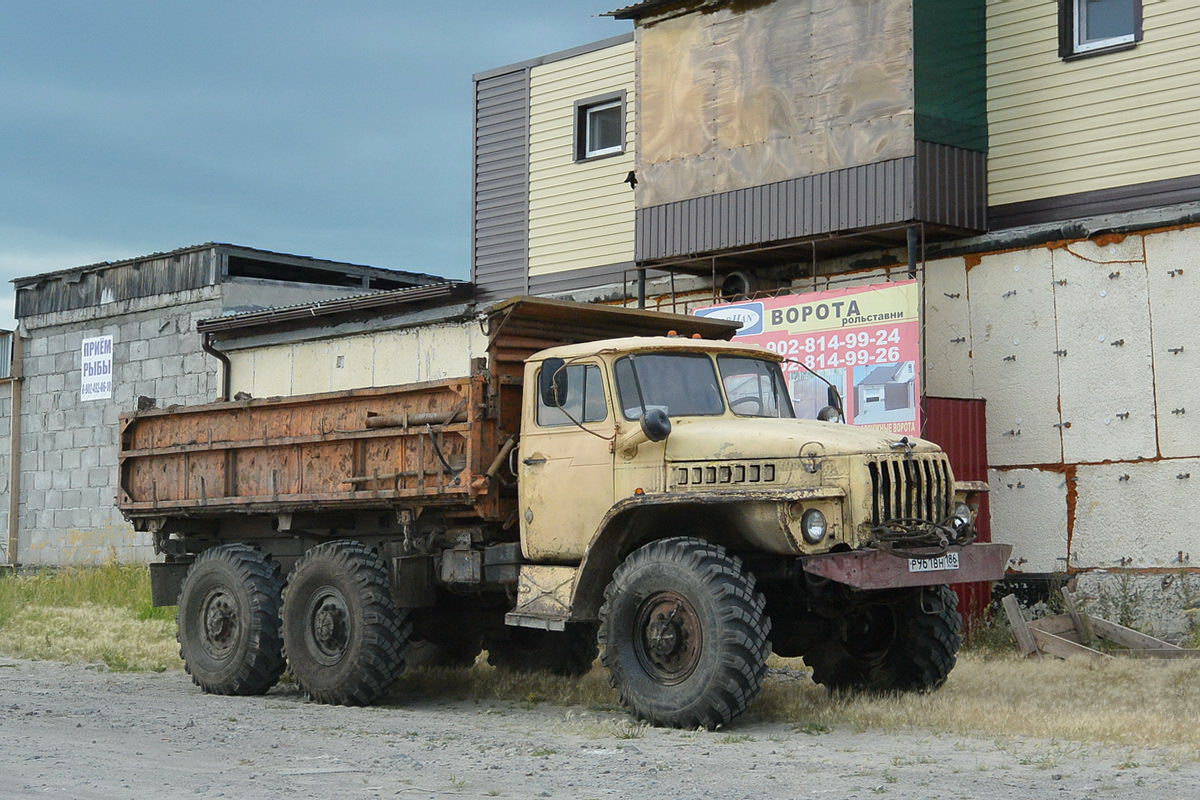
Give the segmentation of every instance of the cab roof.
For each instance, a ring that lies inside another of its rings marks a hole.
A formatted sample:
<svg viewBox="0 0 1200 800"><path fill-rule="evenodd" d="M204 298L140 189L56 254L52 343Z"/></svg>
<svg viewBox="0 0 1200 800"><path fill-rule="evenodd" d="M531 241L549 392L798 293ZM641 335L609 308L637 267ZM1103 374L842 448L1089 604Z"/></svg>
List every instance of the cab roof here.
<svg viewBox="0 0 1200 800"><path fill-rule="evenodd" d="M594 355L606 352L634 352L657 351L695 352L716 352L722 354L741 354L776 361L784 361L783 357L758 345L743 343L705 339L693 339L680 336L635 336L586 342L552 347L541 351L528 358L526 362L539 362L552 357L562 358L566 360Z"/></svg>

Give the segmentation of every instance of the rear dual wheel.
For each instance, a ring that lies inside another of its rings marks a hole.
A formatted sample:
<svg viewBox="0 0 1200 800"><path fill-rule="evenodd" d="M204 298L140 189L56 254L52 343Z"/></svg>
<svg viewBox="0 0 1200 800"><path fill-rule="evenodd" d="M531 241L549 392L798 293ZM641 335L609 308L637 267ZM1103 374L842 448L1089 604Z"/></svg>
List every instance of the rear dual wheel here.
<svg viewBox="0 0 1200 800"><path fill-rule="evenodd" d="M392 598L387 571L378 555L365 545L351 540L322 543L309 550L290 573L283 595L282 629L284 649L291 672L307 695L316 702L344 705L367 705L382 696L403 670L411 624L406 614L398 610Z"/></svg>
<svg viewBox="0 0 1200 800"><path fill-rule="evenodd" d="M257 549L245 544L226 544L203 551L189 569L181 588L177 618L180 655L195 684L208 693L227 695L262 695L274 685L284 670L280 624L280 607L283 582L279 564Z"/></svg>

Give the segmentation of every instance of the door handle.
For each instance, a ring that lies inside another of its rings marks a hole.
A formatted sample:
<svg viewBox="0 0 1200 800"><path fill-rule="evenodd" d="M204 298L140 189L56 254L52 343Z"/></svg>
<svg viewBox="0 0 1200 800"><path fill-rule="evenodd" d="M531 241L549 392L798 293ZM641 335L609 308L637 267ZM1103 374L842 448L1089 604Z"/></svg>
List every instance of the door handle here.
<svg viewBox="0 0 1200 800"><path fill-rule="evenodd" d="M539 465L545 463L547 459L543 457L532 457L528 458L524 458L522 463L527 466Z"/></svg>

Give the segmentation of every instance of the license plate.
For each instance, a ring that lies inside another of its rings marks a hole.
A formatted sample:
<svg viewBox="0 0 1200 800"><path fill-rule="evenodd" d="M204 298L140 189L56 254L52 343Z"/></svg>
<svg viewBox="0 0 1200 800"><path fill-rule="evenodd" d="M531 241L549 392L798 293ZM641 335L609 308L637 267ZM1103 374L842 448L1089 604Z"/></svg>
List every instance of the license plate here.
<svg viewBox="0 0 1200 800"><path fill-rule="evenodd" d="M924 572L950 570L958 570L960 567L959 552L949 552L937 557L921 558L908 558L908 572Z"/></svg>

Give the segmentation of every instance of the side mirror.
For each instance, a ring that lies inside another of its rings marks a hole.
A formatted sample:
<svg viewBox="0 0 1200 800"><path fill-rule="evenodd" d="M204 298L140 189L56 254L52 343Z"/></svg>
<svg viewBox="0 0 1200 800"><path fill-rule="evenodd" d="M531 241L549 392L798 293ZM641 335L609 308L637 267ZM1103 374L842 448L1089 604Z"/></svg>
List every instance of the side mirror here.
<svg viewBox="0 0 1200 800"><path fill-rule="evenodd" d="M542 404L548 407L560 407L565 403L568 387L567 372L564 368L566 362L560 358L551 358L543 361L539 375L538 384L538 390Z"/></svg>
<svg viewBox="0 0 1200 800"><path fill-rule="evenodd" d="M642 416L640 422L642 431L649 441L658 442L665 440L671 432L672 424L666 412L659 408L647 410Z"/></svg>
<svg viewBox="0 0 1200 800"><path fill-rule="evenodd" d="M827 405L818 413L817 418L819 421L832 422L840 422L842 416L841 411L837 408L831 405Z"/></svg>
<svg viewBox="0 0 1200 800"><path fill-rule="evenodd" d="M837 390L832 384L827 387L827 400L828 406L830 406L837 411L840 416L843 412L843 408L840 395Z"/></svg>

